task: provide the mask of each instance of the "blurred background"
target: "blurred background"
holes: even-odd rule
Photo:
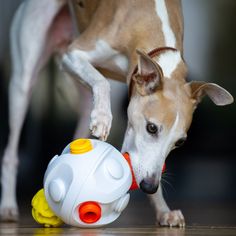
[[[236,103],[223,107],[216,107],[209,99],[205,98],[196,111],[186,144],[181,148],[172,152],[167,159],[167,173],[166,179],[169,183],[164,183],[164,194],[171,207],[183,209],[188,224],[219,224],[236,225],[235,215],[236,211],[236,170],[235,150],[236,134],[235,124],[236,118]],[[19,152],[20,156],[20,161],[18,177],[18,197],[20,205],[26,205],[29,212],[30,200],[37,190],[42,187],[43,175],[48,162],[55,154],[59,154],[66,144],[70,142],[78,120],[80,116],[74,107],[78,106],[77,96],[70,96],[76,93],[55,65],[53,59],[40,75],[40,79],[35,87],[22,133]],[[236,98],[236,80],[235,76],[236,62],[236,0],[182,0],[183,6],[185,27],[184,48],[184,56],[189,68],[189,75],[188,80],[200,80],[217,83],[230,91],[232,95]],[[2,0],[0,8],[0,159],[7,143],[8,131],[8,86],[11,69],[9,50],[9,27],[14,13],[21,0]],[[108,142],[120,149],[126,126],[126,111],[128,102],[126,85],[111,81],[112,89],[113,125]],[[147,219],[142,219],[142,223],[154,223],[154,212],[143,193],[137,191],[131,195],[131,203],[125,212],[126,218],[120,218],[118,224],[128,217],[131,223],[140,223],[136,213],[140,208],[151,216]]]

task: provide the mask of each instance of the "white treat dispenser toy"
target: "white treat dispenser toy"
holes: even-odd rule
[[[101,141],[90,139],[77,139],[69,144],[63,151],[60,156],[56,155],[50,162],[47,168],[44,178],[44,188],[37,193],[32,200],[32,214],[34,219],[39,223],[47,227],[53,226],[56,227],[64,223],[79,227],[96,227],[105,225],[115,221],[126,207],[129,201],[129,189],[134,189],[138,187],[135,181],[128,154],[122,154],[109,144]]]

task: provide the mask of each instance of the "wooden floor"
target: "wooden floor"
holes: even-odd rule
[[[0,223],[0,235],[8,236],[23,235],[35,235],[33,236],[48,235],[52,236],[61,235],[101,236],[106,235],[147,235],[170,236],[189,236],[187,235],[195,236],[199,235],[206,236],[210,236],[214,235],[219,236],[236,236],[236,214],[235,207],[230,204],[229,205],[225,204],[197,205],[197,206],[185,204],[180,207],[182,208],[186,219],[187,225],[184,229],[180,228],[175,228],[159,227],[155,226],[155,216],[152,208],[146,201],[133,201],[119,218],[117,221],[103,228],[91,229],[81,229],[64,225],[62,228],[44,228],[36,224],[33,220],[30,213],[30,205],[22,208],[21,211],[21,216],[18,223]]]
[[[113,228],[91,229],[79,229],[70,227],[68,228],[33,228],[35,227],[7,224],[3,224],[5,225],[1,225],[0,231],[0,235],[12,236],[15,235],[32,235],[36,236],[43,235],[50,235],[54,236],[59,235],[73,235],[90,236],[95,235],[99,236],[108,235],[148,235],[171,236],[180,236],[189,235],[194,236],[198,235],[209,236],[213,235],[220,236],[231,236],[236,235],[236,228],[232,227],[233,228],[227,227],[203,227],[199,226],[195,227],[186,227],[185,229],[173,228],[165,228],[147,227],[137,228],[139,227],[119,228]]]
[[[8,236],[23,235],[35,235],[33,236],[48,235],[54,236],[59,235],[73,235],[90,236],[94,235],[98,236],[109,235],[147,235],[170,236],[195,236],[199,235],[206,236],[213,236],[211,235],[220,236],[236,236],[236,227],[223,227],[217,226],[219,227],[211,226],[188,226],[184,229],[178,228],[166,228],[151,226],[145,226],[141,227],[133,226],[123,228],[121,227],[109,227],[94,229],[80,229],[72,227],[54,228],[45,228],[37,227],[30,225],[25,225],[9,223],[0,223],[0,235]]]

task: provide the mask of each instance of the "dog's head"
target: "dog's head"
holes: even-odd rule
[[[233,97],[224,89],[216,84],[200,82],[196,82],[186,83],[186,68],[179,52],[168,52],[179,58],[171,60],[166,64],[161,65],[155,61],[146,54],[142,52],[138,51],[138,66],[137,73],[132,75],[133,85],[132,94],[128,108],[128,125],[125,137],[122,151],[130,153],[132,164],[137,182],[142,190],[147,193],[153,193],[157,191],[161,178],[162,168],[166,158],[171,150],[181,146],[185,141],[187,137],[187,132],[191,123],[193,113],[197,105],[205,95],[208,95],[213,102],[217,105],[225,105],[233,102]],[[168,69],[172,66],[172,72]],[[170,63],[175,63],[174,67]],[[168,68],[160,68],[166,66]]]

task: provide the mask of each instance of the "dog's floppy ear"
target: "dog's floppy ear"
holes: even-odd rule
[[[232,103],[234,100],[234,99],[230,93],[223,88],[216,84],[212,83],[208,83],[200,81],[195,81],[188,83],[191,89],[191,96],[197,104],[200,102],[205,95],[208,95],[209,97],[216,105],[221,106],[227,105]]]
[[[137,72],[134,76],[134,80],[136,85],[137,90],[140,94],[144,96],[150,94],[154,92],[158,89],[161,88],[163,75],[162,70],[158,64],[150,57],[145,53],[137,49],[136,51],[139,56],[138,61],[138,68]]]

